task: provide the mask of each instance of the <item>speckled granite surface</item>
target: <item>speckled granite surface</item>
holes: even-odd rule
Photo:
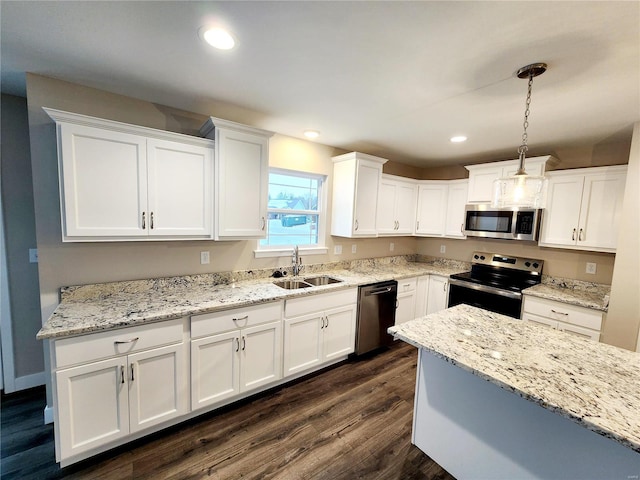
[[[448,275],[469,270],[469,263],[443,260],[426,262],[415,262],[417,256],[401,256],[317,265],[306,265],[300,277],[322,274],[328,274],[342,280],[342,283],[296,290],[285,290],[273,284],[272,269],[221,273],[66,287],[61,290],[61,302],[37,335],[38,339],[57,338],[137,325],[210,312],[347,288],[392,279],[399,279],[428,274]]]
[[[547,299],[598,310],[606,312],[608,309],[610,290],[610,285],[591,283],[569,279],[557,278],[542,275],[542,283],[524,290],[523,294]]]
[[[544,327],[466,305],[460,305],[389,329],[393,335],[419,348],[425,349],[453,364],[545,408],[561,415],[596,433],[612,439],[640,454],[640,354],[595,342]]]

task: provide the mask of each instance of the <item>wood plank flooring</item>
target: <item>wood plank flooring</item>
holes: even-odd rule
[[[417,351],[403,342],[395,342],[391,348],[364,359],[351,359],[335,367],[197,418],[63,469],[55,463],[52,425],[42,425],[45,390],[41,388],[2,397],[1,480],[54,479],[58,478],[115,480],[132,479],[286,479],[335,480],[375,479],[394,480],[425,479],[456,480],[410,442]]]

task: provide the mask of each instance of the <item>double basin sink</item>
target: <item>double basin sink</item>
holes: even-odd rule
[[[303,279],[293,279],[281,280],[273,282],[276,286],[286,289],[292,289],[309,288],[315,286],[319,286],[332,284],[336,283],[340,283],[343,281],[326,275],[318,275],[320,276],[307,277]]]

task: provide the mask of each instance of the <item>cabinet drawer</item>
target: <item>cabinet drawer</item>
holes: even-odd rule
[[[76,364],[85,363],[117,355],[127,354],[159,346],[183,341],[184,319],[177,319],[169,321],[157,322],[144,325],[56,340],[54,344],[55,360],[56,364],[55,369]]]
[[[191,317],[191,337],[196,338],[208,335],[222,333],[228,331],[252,326],[281,319],[282,306],[282,302],[273,302],[261,305],[233,309],[201,315]]]
[[[321,312],[333,308],[357,303],[357,288],[347,289],[334,292],[293,299],[285,301],[285,317],[289,318],[316,312]]]
[[[411,277],[413,278],[402,279],[404,280],[398,280],[398,294],[415,291],[416,289],[417,282],[417,278],[415,277]]]
[[[550,319],[599,331],[602,324],[602,312],[586,308],[540,298],[536,298],[525,296],[524,305],[524,312],[542,316]]]

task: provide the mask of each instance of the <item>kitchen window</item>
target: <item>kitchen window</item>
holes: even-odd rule
[[[258,241],[258,247],[255,253],[256,257],[283,256],[291,254],[291,250],[297,245],[306,254],[322,254],[327,253],[324,243],[325,203],[323,192],[326,177],[322,175],[296,171],[272,168],[269,172],[267,237]]]

